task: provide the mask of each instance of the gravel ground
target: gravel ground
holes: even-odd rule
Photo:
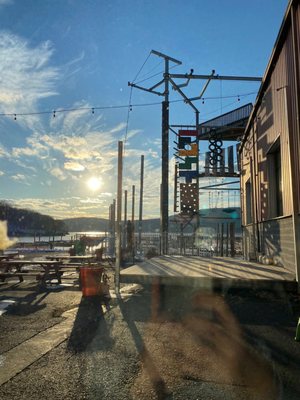
[[[196,292],[190,288],[166,287],[162,289],[162,301],[159,305],[156,297],[157,291],[150,288],[123,287],[123,293],[132,292],[130,297],[125,296],[122,301],[112,300],[111,309],[107,311],[98,298],[82,298],[78,287],[38,292],[34,284],[25,282],[21,284],[0,286],[0,299],[11,298],[16,300],[15,305],[9,308],[7,313],[0,317],[0,353],[4,356],[9,349],[64,319],[63,312],[78,306],[71,335],[63,342],[0,387],[0,398],[4,400],[37,399],[113,399],[143,400],[154,399],[220,399],[267,400],[277,399],[298,400],[300,396],[300,344],[294,341],[296,322],[300,315],[299,296],[281,292],[243,291],[229,291],[225,293]]]

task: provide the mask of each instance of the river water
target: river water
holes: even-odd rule
[[[83,235],[95,237],[103,236],[107,233],[106,232],[100,231],[88,231],[84,232],[70,232],[66,235],[60,236],[62,235],[56,236],[37,236],[34,238],[33,236],[29,236],[11,237],[11,239],[14,239],[18,241],[16,242],[23,243],[32,243],[42,241],[40,242],[59,241],[67,241],[75,239],[77,237],[83,236]]]
[[[106,236],[106,232],[100,231],[87,231],[85,232],[70,232],[66,235],[58,236],[35,236],[37,237],[29,236],[11,237],[10,239],[16,240],[16,243],[9,249],[7,249],[8,252],[17,250],[26,251],[42,250],[43,251],[68,251],[71,246],[52,246],[47,243],[63,241],[67,242],[71,240],[75,240],[79,238],[84,235],[88,237],[99,238]],[[36,244],[36,248],[33,250],[34,244]],[[90,249],[94,249],[98,246],[94,246]],[[44,246],[41,244],[46,242]]]

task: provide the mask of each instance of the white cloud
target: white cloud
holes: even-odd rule
[[[120,123],[108,129],[99,126],[100,118],[95,119],[87,116],[85,112],[75,118],[75,122],[70,119],[68,115],[60,115],[59,120],[56,120],[56,126],[52,125],[52,131],[46,134],[34,133],[26,139],[27,145],[23,147],[15,147],[12,149],[13,161],[17,163],[17,160],[25,157],[29,163],[31,157],[35,157],[43,161],[42,168],[62,181],[66,176],[62,170],[73,172],[80,172],[84,171],[100,175],[106,174],[116,166],[117,158],[117,138],[114,136],[123,129],[126,124]],[[72,127],[73,121],[76,129],[80,131],[75,134],[68,134],[65,132],[74,132]],[[131,133],[136,134],[140,130],[136,130]],[[155,158],[155,152],[151,153]],[[134,149],[131,153],[135,153]]]
[[[94,199],[88,198],[86,199],[81,199],[80,202],[82,204],[96,204],[98,205],[103,203],[103,200],[98,198],[92,198]]]
[[[74,171],[78,171],[78,172],[86,170],[85,169],[85,167],[81,164],[77,162],[69,161],[64,163],[64,168],[67,170]]]
[[[5,173],[4,172],[0,170],[0,176],[3,176]]]
[[[110,132],[111,134],[118,133],[126,128],[126,123],[122,122],[123,123],[119,123],[117,126],[110,130]]]
[[[20,208],[31,209],[40,213],[50,215],[55,218],[70,218],[75,216],[78,217],[86,217],[87,215],[100,218],[108,218],[108,208],[111,201],[110,199],[103,199],[102,203],[89,201],[89,199],[80,198],[74,197],[69,197],[67,198],[51,199],[37,198],[9,199],[6,200],[14,206]]]
[[[21,174],[16,174],[11,177],[12,179],[19,182],[20,183],[27,185],[29,185],[28,180],[28,179],[25,175]]]
[[[10,153],[0,145],[0,158],[3,157],[10,157]]]
[[[30,156],[28,157],[34,156],[38,156],[39,154],[39,152],[37,148],[23,147],[25,148],[15,148],[14,146],[11,153],[14,158],[19,158],[25,156]]]
[[[59,77],[59,72],[58,68],[50,67],[48,64],[53,52],[53,49],[49,41],[45,42],[34,48],[25,40],[16,35],[2,31],[0,34],[0,56],[1,60],[0,69],[0,110],[4,113],[14,113],[18,114],[37,111],[38,100],[57,94],[55,87],[57,81]],[[35,116],[17,117],[16,123],[33,128],[42,128],[39,122],[39,117]]]
[[[55,167],[53,168],[49,171],[51,175],[52,175],[58,179],[58,180],[63,181],[67,179],[67,175],[65,174],[63,170],[58,167]]]

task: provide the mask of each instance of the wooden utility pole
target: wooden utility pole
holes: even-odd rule
[[[132,214],[131,218],[132,228],[132,239],[131,237],[132,247],[133,258],[134,260],[135,246],[135,239],[134,241],[135,235],[135,185],[133,185],[132,188]]]
[[[124,193],[124,220],[126,224],[127,221],[127,190],[125,190]]]
[[[178,212],[177,211],[177,205],[178,189],[178,165],[179,164],[175,163],[174,181],[174,213]]]
[[[168,218],[169,212],[168,208],[169,192],[169,134],[169,106],[168,95],[165,95],[165,100],[162,104],[162,151],[161,156],[162,160],[161,173],[162,178],[161,183],[161,217],[160,215],[161,220],[160,225],[161,229],[162,245],[162,254],[168,254]],[[166,68],[168,71],[168,60],[166,60]],[[168,83],[167,79],[165,83]],[[167,88],[168,91],[168,85]]]
[[[123,231],[123,235],[122,246],[124,250],[126,247],[126,243],[127,243],[126,239],[127,231],[126,233],[127,223],[127,190],[125,190],[124,193],[124,214]]]
[[[164,77],[160,82],[148,89],[142,87],[132,83],[128,83],[130,86],[153,93],[154,94],[165,97],[162,103],[162,146],[161,187],[160,196],[161,194],[160,205],[160,216],[161,214],[160,225],[162,245],[162,254],[168,254],[168,228],[169,209],[168,211],[169,203],[169,63],[172,62],[178,65],[182,65],[181,61],[175,59],[153,49],[151,53],[164,59],[165,64]],[[159,92],[154,90],[161,85],[164,85],[164,92]]]
[[[139,245],[139,250],[141,250],[141,242],[142,226],[142,222],[143,204],[143,194],[144,176],[144,155],[142,155],[141,158],[141,164],[140,183],[140,194],[139,213],[139,224],[138,229],[139,237],[138,241]]]
[[[123,142],[119,140],[118,145],[118,176],[117,199],[117,226],[116,249],[116,253],[115,276],[115,285],[116,291],[118,294],[120,287],[120,270],[122,254],[121,240],[122,226],[121,216],[122,212],[122,180],[123,158]]]
[[[132,188],[132,215],[131,220],[134,225],[135,215],[135,185],[133,185]]]
[[[109,209],[109,231],[110,235],[109,240],[109,254],[112,258],[114,256],[115,252],[115,214],[116,202],[114,199],[113,202],[110,206]]]

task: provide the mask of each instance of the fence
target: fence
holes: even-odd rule
[[[168,255],[197,256],[207,257],[218,256],[233,256],[242,254],[242,241],[240,236],[236,237],[235,238],[234,242],[230,242],[227,237],[222,238],[219,233],[213,236],[197,236],[197,234],[192,234],[168,233]],[[162,238],[160,233],[142,233],[140,237],[138,233],[134,235],[133,245],[129,248],[122,248],[123,257],[123,261],[141,260],[157,256],[162,255]],[[105,253],[112,257],[115,255],[111,251],[112,247],[108,244],[115,241],[113,237],[109,237],[107,245],[105,247]]]

